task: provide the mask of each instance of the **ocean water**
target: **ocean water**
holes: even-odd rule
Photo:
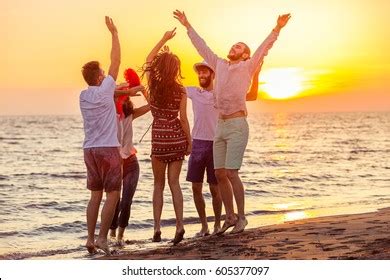
[[[365,212],[390,206],[390,113],[351,113],[263,114],[251,111],[248,120],[250,127],[250,138],[241,172],[241,177],[246,189],[246,210],[251,228],[290,220],[327,215]],[[86,225],[85,212],[90,192],[85,188],[86,172],[83,160],[82,146],[83,136],[81,116],[0,116],[0,258],[13,259],[53,258],[57,259],[88,258],[83,246],[86,238]],[[149,243],[153,230],[153,222],[151,197],[153,186],[150,157],[150,131],[141,143],[137,142],[152,121],[149,115],[134,121],[135,141],[141,169],[140,181],[134,199],[129,227],[126,232],[126,238],[132,241],[126,248],[136,250],[157,245]],[[190,184],[184,180],[188,165],[185,160],[181,175],[181,183],[185,202],[184,214],[188,238],[199,229],[197,214],[193,202]],[[163,214],[163,237],[167,240],[173,237],[175,221],[170,192],[166,186]],[[204,186],[208,217],[213,215],[208,187]]]

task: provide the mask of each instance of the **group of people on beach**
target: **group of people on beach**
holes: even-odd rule
[[[192,43],[204,61],[193,65],[198,78],[200,87],[183,87],[182,82],[180,59],[164,45],[176,35],[176,28],[165,33],[162,38],[150,52],[143,67],[142,76],[146,78],[147,87],[139,86],[123,90],[116,83],[121,61],[121,51],[117,28],[110,17],[106,17],[106,25],[112,36],[111,63],[106,76],[98,61],[87,62],[82,69],[82,74],[89,87],[80,93],[80,107],[84,124],[85,139],[83,145],[85,162],[87,170],[87,187],[92,193],[86,210],[88,233],[86,245],[89,252],[94,253],[99,248],[109,255],[108,234],[123,246],[124,233],[129,221],[131,204],[138,182],[140,170],[132,140],[133,136],[132,121],[150,111],[153,117],[151,159],[154,178],[153,203],[154,231],[152,241],[161,242],[161,230],[160,223],[163,205],[163,193],[167,176],[176,217],[176,232],[172,241],[174,245],[182,241],[185,233],[183,219],[183,199],[179,178],[184,158],[189,155],[187,181],[192,182],[193,197],[202,226],[196,237],[210,235],[202,192],[203,179],[206,172],[211,194],[215,219],[212,234],[222,235],[233,226],[231,233],[241,233],[248,224],[245,214],[245,200],[244,189],[239,173],[249,135],[246,104],[247,100],[257,100],[258,77],[264,58],[278,37],[280,31],[290,19],[290,15],[286,14],[278,17],[276,27],[252,55],[248,46],[242,42],[234,44],[228,53],[227,60],[219,57],[211,50],[190,24],[184,12],[176,10],[173,15],[186,29]],[[148,104],[135,109],[130,98],[138,93],[142,92]],[[106,192],[106,199],[102,210],[99,234],[95,241],[95,231],[103,191]],[[191,135],[187,114],[187,98],[191,99],[194,116],[194,124]],[[121,104],[123,113],[119,116],[115,103],[118,98],[126,96],[125,101]],[[226,213],[224,222],[221,227],[222,203]],[[233,196],[236,203],[237,215],[234,210]]]

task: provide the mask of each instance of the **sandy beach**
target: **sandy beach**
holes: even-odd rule
[[[262,227],[248,230],[238,235],[225,234],[223,237],[211,236],[200,239],[187,239],[176,247],[165,244],[158,248],[131,252],[122,249],[118,254],[110,257],[103,257],[98,259],[151,259],[155,260],[176,259],[239,259],[304,260],[319,259],[323,260],[344,259],[390,259],[390,207],[370,213],[333,216],[300,220],[277,225]]]

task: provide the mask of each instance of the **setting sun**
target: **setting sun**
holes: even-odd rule
[[[261,75],[261,80],[265,81],[259,88],[266,93],[269,98],[274,99],[285,99],[293,97],[298,95],[305,89],[304,83],[306,79],[305,78],[301,69],[297,68],[278,68],[265,71]]]

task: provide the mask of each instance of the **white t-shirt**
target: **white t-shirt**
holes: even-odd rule
[[[133,126],[132,128],[133,115],[130,115],[124,119],[120,119],[118,115],[118,139],[120,143],[120,153],[122,158],[125,159],[129,158],[132,155],[136,154],[136,150],[133,144]]]
[[[115,81],[109,74],[103,81],[100,86],[89,86],[88,89],[82,91],[80,95],[80,108],[83,119],[85,136],[83,148],[102,147],[116,147],[120,146],[117,136],[117,117],[114,99],[114,93],[116,86]]]
[[[192,139],[202,140],[213,141],[215,136],[216,128],[218,120],[218,111],[215,107],[214,97],[213,93],[202,89],[197,87],[186,87],[187,93],[187,97],[192,100],[192,105],[194,117],[194,125],[192,131]]]

